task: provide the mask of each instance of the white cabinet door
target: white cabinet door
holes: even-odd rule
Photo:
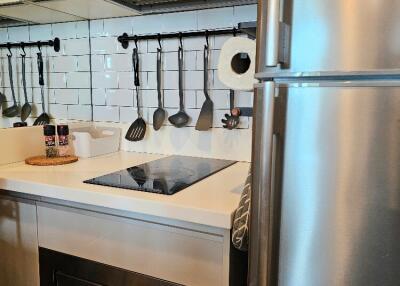
[[[36,205],[28,201],[17,201],[5,198],[0,196],[0,286],[39,286],[39,268],[38,247],[37,232]]]

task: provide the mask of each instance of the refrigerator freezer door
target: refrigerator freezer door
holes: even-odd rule
[[[287,108],[283,170],[279,265],[279,286],[359,286],[372,285],[389,286],[398,285],[400,278],[400,137],[400,87],[389,86],[381,87],[343,87],[331,85],[326,87],[287,87]],[[390,1],[376,1],[378,11],[381,3]],[[373,1],[366,1],[365,4],[372,5]],[[396,9],[396,3],[392,1],[393,9]]]
[[[400,1],[354,0],[262,0],[259,4],[259,22],[262,28],[258,29],[266,35],[258,35],[258,53],[264,61],[264,65],[259,67],[257,77],[264,78],[282,76],[308,76],[362,74],[400,74]],[[285,29],[283,23],[290,25],[290,33]],[[286,58],[287,63],[283,64],[278,63]],[[260,11],[269,11],[264,14]]]

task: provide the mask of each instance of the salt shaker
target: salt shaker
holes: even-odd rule
[[[68,125],[59,125],[57,126],[58,142],[58,150],[59,156],[63,157],[68,156],[70,152],[69,139],[69,129]]]
[[[58,154],[56,144],[56,129],[54,125],[44,125],[43,129],[44,131],[45,140],[46,152],[46,156],[49,158],[53,157],[57,157]]]

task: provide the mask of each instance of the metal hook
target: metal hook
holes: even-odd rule
[[[134,37],[134,41],[136,49],[138,49],[138,38],[136,34]]]
[[[207,30],[205,32],[206,44],[207,48],[209,45],[209,31]]]
[[[159,33],[158,32],[157,37],[160,51],[162,49],[161,42],[161,34]]]
[[[42,52],[41,49],[41,42],[39,41],[38,40],[37,44],[40,54]]]
[[[11,49],[11,42],[10,44],[8,41],[7,46],[9,52],[8,56],[12,56],[13,55]]]
[[[21,42],[21,48],[23,52],[24,53],[20,55],[24,57],[26,56],[25,46],[25,43],[23,42]]]
[[[180,31],[179,36],[180,48],[183,49],[182,37],[183,37],[182,33]]]

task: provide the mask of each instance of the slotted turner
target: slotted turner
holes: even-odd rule
[[[213,102],[210,97],[208,93],[208,70],[209,52],[208,45],[205,45],[204,48],[203,58],[204,64],[204,86],[203,91],[206,99],[205,100],[202,106],[198,120],[195,129],[199,131],[205,131],[209,130],[212,126],[213,120]]]
[[[131,125],[128,130],[126,134],[125,139],[133,142],[140,141],[144,138],[146,131],[146,123],[142,117],[141,109],[139,99],[139,88],[140,84],[139,77],[139,62],[138,49],[137,47],[133,49],[132,61],[133,59],[134,75],[135,77],[134,81],[136,92],[137,111],[138,117]]]

